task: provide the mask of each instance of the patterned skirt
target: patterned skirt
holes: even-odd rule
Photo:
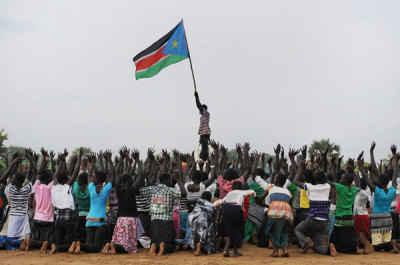
[[[122,246],[124,250],[128,253],[133,254],[137,252],[137,241],[139,237],[141,237],[144,232],[140,219],[136,217],[119,217],[115,226],[114,231],[112,238],[112,243]]]
[[[371,223],[370,227],[371,233],[381,233],[388,232],[392,230],[393,226],[392,218],[390,213],[375,213],[371,215]]]

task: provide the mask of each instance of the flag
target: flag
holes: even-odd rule
[[[177,26],[164,36],[149,47],[137,55],[133,58],[136,68],[136,79],[149,78],[159,73],[163,69],[168,66],[172,64],[177,63],[187,58],[189,58],[189,54],[186,41],[183,23],[182,20]]]

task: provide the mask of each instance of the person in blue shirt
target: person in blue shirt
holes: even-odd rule
[[[379,251],[383,250],[388,251],[392,250],[396,254],[398,253],[398,249],[396,245],[396,240],[391,240],[392,228],[393,227],[392,218],[390,212],[390,205],[395,196],[397,181],[399,170],[397,152],[396,154],[397,147],[392,144],[391,149],[393,156],[392,160],[394,171],[392,181],[392,187],[388,188],[387,187],[391,178],[386,174],[380,174],[377,179],[376,185],[372,182],[367,173],[361,160],[358,161],[359,168],[368,185],[370,188],[371,192],[374,192],[374,201],[373,212],[371,218],[371,234],[372,244],[375,251]]]

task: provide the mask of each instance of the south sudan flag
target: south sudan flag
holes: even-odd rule
[[[133,58],[133,60],[136,66],[136,79],[146,78],[150,78],[158,73],[164,68],[172,64],[177,63],[189,57],[183,24],[182,20],[177,26],[164,36],[145,50],[141,52]]]

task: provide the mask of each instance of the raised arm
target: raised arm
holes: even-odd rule
[[[104,151],[100,150],[98,156],[100,171],[105,172],[105,169],[103,160],[104,154],[103,156],[103,152]]]
[[[58,177],[60,173],[63,169],[62,170],[63,166],[62,165],[65,160],[65,156],[64,153],[60,153],[58,156],[57,163],[57,168],[55,172],[52,177],[53,183],[54,185],[58,184]]]
[[[200,103],[199,97],[197,92],[194,92],[194,94],[196,101],[196,105],[200,112],[204,111],[203,110],[201,102]]]
[[[244,163],[246,168],[243,174],[244,179],[246,182],[251,172],[251,165],[249,153],[250,148],[250,144],[247,142],[246,142],[243,147],[244,155]]]
[[[236,144],[236,146],[237,158],[235,162],[234,169],[236,169],[239,173],[239,163],[242,166],[243,163],[242,152],[240,144]]]
[[[275,171],[279,171],[280,169],[280,165],[279,156],[281,148],[281,146],[279,143],[275,149],[274,147],[275,158],[275,162],[274,169]]]
[[[20,162],[22,161],[22,157],[21,156],[17,156],[16,158],[12,160],[12,161],[9,165],[4,173],[1,177],[0,179],[0,183],[4,183],[2,182],[7,179],[11,172],[12,172],[13,168],[14,167]]]
[[[296,169],[297,163],[296,165],[295,156],[301,151],[299,150],[289,149],[288,155],[291,162],[290,171],[289,178],[288,176],[289,181],[293,182],[294,178],[296,174]]]
[[[396,188],[397,186],[397,181],[399,170],[398,158],[396,150],[398,150],[397,149],[396,145],[392,145],[391,148],[393,158],[392,160],[394,173],[393,171],[392,186],[392,187]]]
[[[256,150],[254,153],[254,158],[252,166],[252,170],[251,170],[253,178],[255,178],[257,175],[257,168],[260,156],[260,152],[259,154]]]
[[[373,183],[368,176],[368,175],[365,170],[363,163],[360,159],[358,162],[358,166],[359,170],[361,173],[363,177],[366,181],[366,182],[369,187],[371,191],[371,192],[375,192],[375,188],[376,188],[375,184],[373,184]]]
[[[374,150],[376,146],[376,143],[373,141],[370,148],[370,162],[371,170],[374,176],[377,177],[379,175],[375,160],[374,155]]]
[[[204,187],[206,187],[210,186],[217,177],[217,175],[218,167],[215,165],[218,165],[218,162],[216,158],[216,154],[215,152],[210,155],[211,159],[211,170],[209,178],[202,183],[206,186]]]
[[[138,166],[138,174],[135,181],[132,185],[132,186],[134,190],[138,190],[142,185],[143,187],[144,177],[142,163],[139,158],[139,151],[136,149],[135,148],[132,152],[132,158]]]
[[[297,172],[297,173],[294,180],[294,184],[300,188],[304,189],[304,184],[301,180],[301,177],[305,168],[305,161],[303,158],[300,162]]]
[[[36,180],[37,172],[37,168],[36,163],[33,158],[32,155],[33,153],[31,149],[25,149],[25,157],[29,160],[30,164],[29,167],[29,175],[28,179],[30,179],[33,184]]]
[[[79,152],[77,160],[73,173],[71,177],[67,183],[71,187],[76,180],[80,169],[82,157],[84,152],[84,148],[82,146],[79,151]]]

